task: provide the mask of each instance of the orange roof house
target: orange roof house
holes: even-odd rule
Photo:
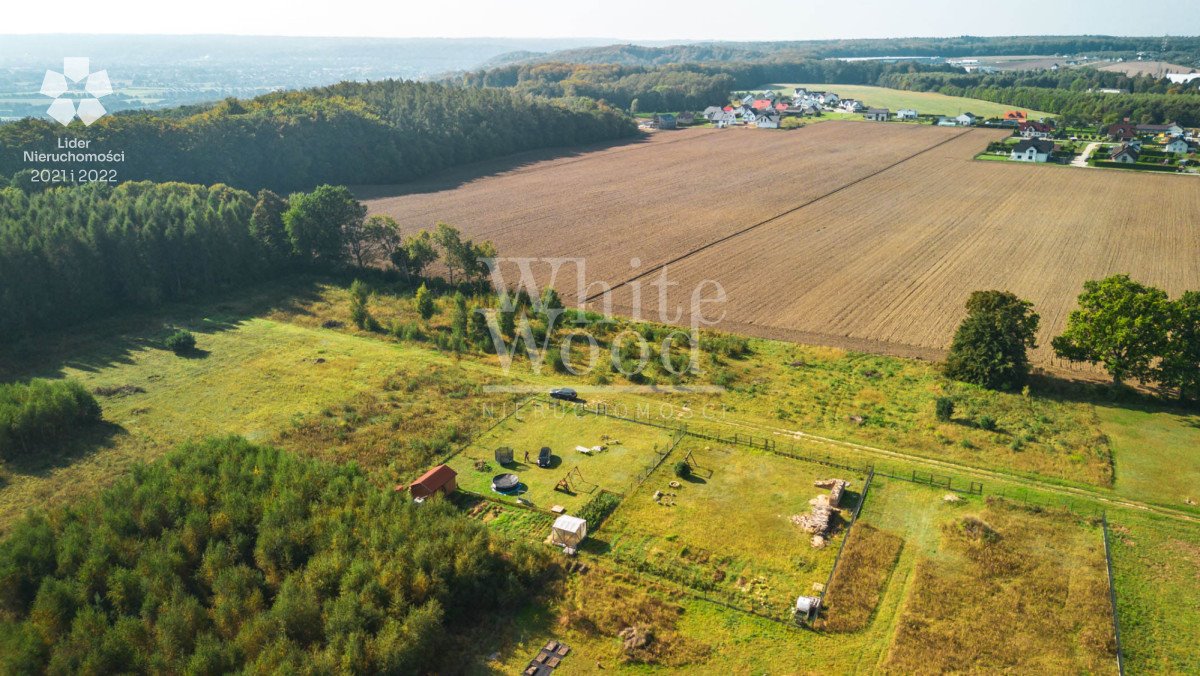
[[[440,492],[446,496],[456,491],[456,472],[447,465],[443,464],[432,468],[407,487],[412,494],[414,498],[426,498]],[[398,486],[396,490],[403,490],[404,486]]]
[[[1027,120],[1027,114],[1025,111],[1015,110],[1006,111],[1003,117],[1004,120],[1011,120],[1022,121]]]

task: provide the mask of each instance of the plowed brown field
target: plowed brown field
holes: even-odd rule
[[[937,356],[948,344],[970,291],[985,288],[1008,289],[1034,302],[1043,318],[1042,345],[1061,328],[1085,280],[1122,271],[1174,293],[1200,285],[1200,183],[1194,178],[1060,167],[973,161],[973,155],[1004,132],[890,124],[827,122],[792,132],[768,130],[697,130],[659,134],[651,141],[542,162],[479,179],[466,175],[407,187],[408,194],[370,200],[371,212],[393,214],[407,229],[429,227],[438,219],[457,225],[471,236],[494,241],[504,256],[567,256],[587,258],[587,278],[619,285],[641,275],[643,309],[657,303],[646,286],[664,264],[674,286],[670,304],[683,303],[700,280],[716,280],[727,292],[725,328],[753,334],[918,356]],[[632,306],[629,284],[614,292],[619,309]],[[560,291],[571,298],[575,282],[559,280]],[[1034,357],[1046,362],[1049,356],[1044,346]]]

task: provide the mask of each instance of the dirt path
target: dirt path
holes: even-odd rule
[[[1086,146],[1083,152],[1078,156],[1072,159],[1070,166],[1086,168],[1090,168],[1087,162],[1095,151],[1101,144],[1098,142],[1092,142]]]
[[[1003,472],[978,468],[947,461],[821,436],[800,431],[759,426],[727,420],[727,424],[774,435],[846,448],[861,452],[947,470],[975,477],[1026,484],[1040,491],[1094,500],[1110,505],[1149,512],[1187,522],[1200,523],[1200,517],[1176,510],[1129,499],[1106,495],[1094,490],[1058,485]]]

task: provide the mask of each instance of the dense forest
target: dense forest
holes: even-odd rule
[[[525,603],[549,568],[536,550],[499,540],[440,500],[414,505],[406,495],[377,489],[354,464],[334,466],[230,438],[187,444],[162,461],[137,467],[108,491],[51,513],[26,516],[0,544],[0,673],[227,673],[232,671],[306,673],[430,673],[462,671],[466,657],[449,645],[449,636]]]
[[[296,267],[336,264],[351,259],[354,247],[369,239],[363,223],[364,210],[344,188],[325,187],[286,199],[264,190],[256,196],[222,185],[208,187],[176,183],[129,182],[113,188],[96,184],[29,193],[14,187],[0,189],[0,343],[37,329],[65,327],[119,310],[148,307],[250,283]]]
[[[245,189],[305,190],[322,183],[351,184],[396,183],[424,176],[439,169],[536,148],[576,145],[630,136],[637,132],[632,122],[619,112],[584,98],[548,100],[513,91],[457,88],[437,84],[389,80],[371,83],[349,83],[297,92],[276,93],[248,100],[229,99],[209,107],[191,107],[176,111],[130,113],[107,116],[88,128],[77,122],[67,129],[50,120],[31,118],[0,126],[0,175],[10,176],[28,167],[22,151],[56,152],[57,136],[91,140],[89,152],[124,152],[124,161],[115,165],[120,180],[177,181],[207,185],[221,183]]]
[[[1141,52],[1152,52],[1158,58],[1187,65],[1200,65],[1200,37],[1012,36],[990,37],[961,36],[941,38],[840,39],[828,40],[759,42],[709,42],[659,47],[620,45],[571,49],[542,54],[516,53],[495,57],[489,65],[507,65],[515,63],[562,62],[585,64],[616,64],[633,66],[740,61],[794,61],[803,59],[851,58],[905,56],[952,57],[1014,55],[1097,54],[1129,57]]]

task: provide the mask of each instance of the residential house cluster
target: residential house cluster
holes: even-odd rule
[[[1162,146],[1165,152],[1178,155],[1185,155],[1197,152],[1197,141],[1187,136],[1187,130],[1175,122],[1164,124],[1136,124],[1126,118],[1109,126],[1106,131],[1110,139],[1120,142],[1112,151],[1109,157],[1111,161],[1130,164],[1136,163],[1142,150],[1142,137],[1163,137]]]
[[[834,105],[839,100],[835,94],[824,92],[818,92],[819,96],[812,96],[807,93],[793,97],[786,97],[772,91],[745,95],[738,103],[724,106],[710,106],[703,111],[702,117],[720,128],[742,125],[755,126],[761,128],[778,128],[782,119],[787,116],[820,116],[823,105]],[[797,92],[805,90],[798,88]]]

